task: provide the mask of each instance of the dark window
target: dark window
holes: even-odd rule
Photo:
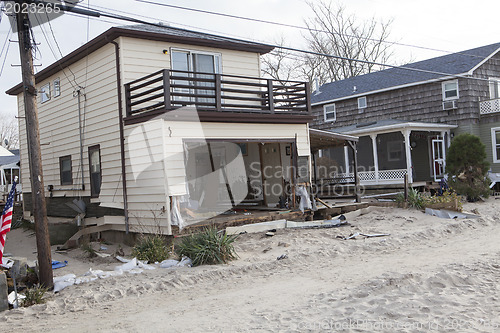
[[[101,165],[100,146],[97,145],[89,147],[88,151],[89,159],[90,177],[90,181],[91,197],[98,197],[100,192],[102,178],[101,171]]]
[[[72,167],[71,156],[69,155],[67,156],[63,156],[59,158],[60,170],[60,181],[61,185],[71,185],[73,184],[72,173]]]

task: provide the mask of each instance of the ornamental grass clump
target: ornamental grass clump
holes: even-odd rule
[[[21,304],[19,304],[23,307],[26,307],[31,306],[37,304],[41,304],[45,303],[45,301],[44,296],[48,289],[43,287],[39,285],[37,285],[27,289],[24,292],[25,298],[21,300]]]
[[[160,235],[155,234],[151,235],[148,235],[141,237],[134,247],[131,254],[140,260],[144,260],[150,262],[161,262],[169,257],[169,245],[167,239]]]
[[[190,258],[195,266],[206,264],[225,264],[237,257],[233,244],[237,237],[237,235],[228,235],[223,232],[218,232],[215,227],[208,227],[201,232],[185,237],[177,248],[177,251],[180,256],[186,256]]]
[[[396,196],[395,200],[401,208],[402,207],[403,207],[405,202],[407,202],[408,206],[408,207],[416,209],[422,209],[424,206],[424,198],[420,192],[416,189],[412,188],[408,190],[408,199],[406,201],[403,193],[398,193]]]

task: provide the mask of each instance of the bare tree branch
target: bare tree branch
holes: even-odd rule
[[[14,149],[19,147],[19,139],[18,122],[14,115],[0,114],[0,144],[7,149]],[[7,144],[5,143],[7,139]]]

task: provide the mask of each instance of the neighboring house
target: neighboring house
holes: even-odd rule
[[[447,148],[454,135],[466,132],[479,136],[485,145],[492,173],[500,173],[500,43],[490,45],[409,64],[401,67],[388,69],[323,85],[318,91],[312,93],[313,112],[315,120],[310,127],[359,136],[358,153],[359,176],[361,185],[379,185],[402,184],[406,174],[410,183],[417,186],[439,181],[444,175]],[[347,151],[338,148],[322,151],[322,155],[341,167],[324,179],[352,177],[352,162]]]
[[[260,78],[260,55],[271,51],[272,47],[257,43],[175,28],[138,25],[111,28],[50,66],[36,74],[42,160],[49,216],[72,217],[76,215],[72,201],[79,198],[86,206],[85,224],[109,225],[112,230],[142,231],[159,230],[167,234],[173,233],[171,225],[219,214],[240,203],[275,207],[284,195],[284,188],[293,188],[296,184],[310,182],[310,152],[308,122],[312,120],[308,84],[301,82],[279,82]],[[6,93],[18,96],[20,128],[24,128],[23,88],[20,83]],[[29,175],[25,131],[20,131],[21,159],[22,174]],[[27,214],[32,208],[28,177],[24,176],[24,209]]]
[[[11,188],[11,185],[17,175],[19,178],[19,172],[20,168],[19,166],[20,158],[19,149],[8,150],[1,146],[0,147],[0,201],[5,200]],[[22,186],[18,185],[16,188],[17,192],[20,193]]]

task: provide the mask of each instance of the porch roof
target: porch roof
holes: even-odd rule
[[[458,127],[457,125],[419,122],[415,122],[393,119],[385,119],[387,120],[376,121],[347,126],[335,129],[335,131],[339,133],[360,136],[372,134],[386,133],[391,132],[404,130],[406,129],[414,131],[446,131]]]
[[[310,143],[310,147],[312,151],[316,151],[320,149],[324,149],[343,145],[347,141],[356,142],[360,139],[356,136],[349,135],[315,129],[310,128],[309,131]]]

